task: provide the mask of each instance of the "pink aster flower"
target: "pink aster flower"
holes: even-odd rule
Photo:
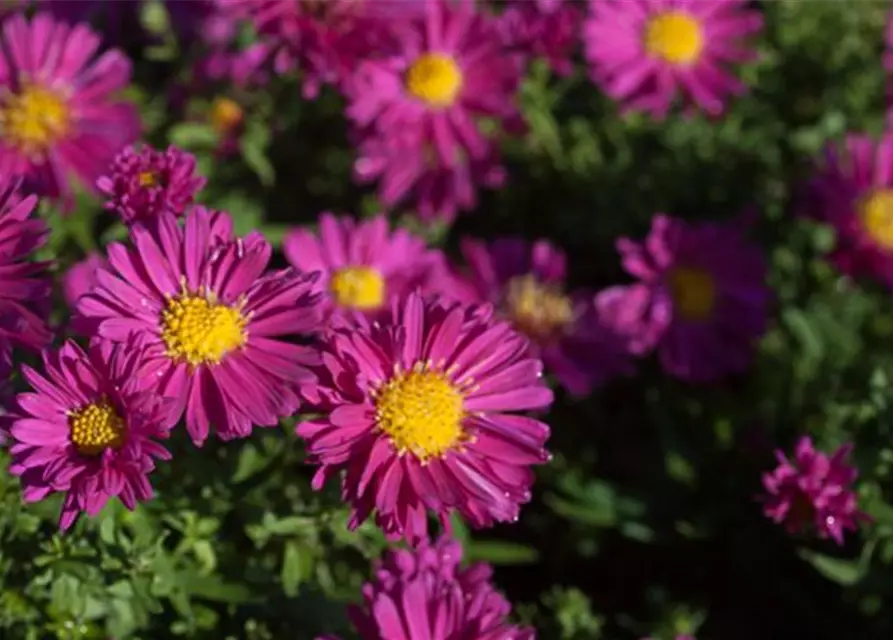
[[[108,263],[104,256],[98,253],[91,253],[82,260],[70,266],[62,278],[62,291],[66,304],[73,310],[76,306],[77,300],[83,295],[92,291],[97,283],[97,273],[99,269],[107,267]]]
[[[30,20],[17,14],[2,23],[0,60],[0,85],[3,89],[0,99],[0,175],[25,178],[29,188],[39,195],[55,197],[70,194],[69,178],[73,175],[91,188],[106,170],[115,154],[138,137],[139,119],[135,105],[115,100],[114,94],[126,87],[130,79],[130,62],[122,52],[112,49],[93,59],[102,38],[83,23],[71,26],[42,12]],[[57,51],[60,55],[45,55],[47,51]]]
[[[311,483],[319,490],[327,479],[342,474],[342,498],[354,508],[349,527],[355,528],[374,511],[376,522],[392,540],[404,537],[415,544],[427,535],[427,511],[435,513],[446,527],[449,515],[456,511],[477,528],[517,519],[521,504],[528,502],[533,476],[530,466],[550,459],[544,448],[550,429],[540,421],[515,412],[545,408],[552,402],[552,393],[541,379],[542,363],[528,355],[528,342],[507,323],[493,321],[490,310],[410,294],[376,323],[358,315],[356,327],[334,328],[322,341],[318,380],[305,385],[303,395],[324,416],[298,424],[297,433],[307,441],[308,462],[320,466]]]
[[[771,293],[766,283],[766,265],[761,249],[747,241],[742,223],[706,223],[695,226],[660,214],[653,218],[651,232],[642,244],[623,238],[617,242],[624,269],[640,281],[634,284],[609,288],[600,295],[599,305],[604,316],[618,332],[627,336],[633,353],[644,354],[656,346],[662,366],[671,374],[692,382],[705,382],[745,370],[750,365],[756,344],[765,332]]]
[[[876,142],[868,136],[849,135],[842,146],[830,144],[825,149],[824,160],[802,193],[801,213],[831,225],[837,233],[836,247],[830,258],[840,271],[848,275],[873,277],[893,287],[893,135],[886,135]]]
[[[291,265],[304,272],[320,272],[322,276],[318,283],[324,294],[329,311],[343,311],[352,316],[354,311],[374,314],[386,307],[390,301],[397,299],[418,288],[430,289],[433,282],[438,281],[445,264],[445,258],[440,251],[428,249],[424,240],[403,229],[390,230],[386,216],[380,215],[370,220],[357,222],[349,216],[337,217],[329,213],[320,215],[318,235],[307,229],[299,228],[290,232],[284,239],[283,252]]]
[[[491,303],[522,332],[530,339],[533,355],[542,358],[547,369],[572,393],[582,395],[614,374],[631,372],[632,367],[626,342],[622,336],[608,327],[600,317],[597,299],[591,292],[580,291],[568,293],[565,288],[566,272],[566,257],[562,251],[543,239],[532,243],[520,238],[502,238],[491,243],[465,238],[460,246],[468,268],[459,273],[457,282],[450,288],[454,294],[468,300]]]
[[[765,515],[777,523],[783,524],[788,534],[801,533],[811,525],[820,538],[824,539],[829,537],[839,544],[843,544],[844,531],[856,531],[861,522],[870,521],[869,517],[858,509],[857,498],[851,487],[859,472],[846,461],[852,450],[852,444],[843,445],[830,457],[814,448],[811,437],[805,436],[800,438],[795,448],[793,460],[789,460],[782,451],[775,452],[779,465],[776,469],[763,475],[763,484],[766,491],[764,509]]]
[[[721,114],[726,96],[743,94],[747,87],[731,73],[730,67],[755,59],[756,54],[747,41],[763,27],[761,12],[749,8],[746,0],[589,0],[590,11],[584,26],[585,55],[590,67],[591,78],[613,99],[623,103],[625,110],[643,110],[660,119],[666,115],[678,93],[710,114]]]
[[[439,220],[450,223],[459,211],[472,210],[477,206],[477,186],[493,189],[502,187],[506,180],[506,171],[498,160],[498,149],[492,144],[481,158],[460,157],[446,164],[430,150],[430,143],[416,132],[410,132],[404,135],[384,136],[367,136],[358,145],[354,171],[355,180],[362,185],[378,181],[378,197],[387,208],[395,208],[404,203],[411,204],[420,219],[427,222]]]
[[[528,55],[545,59],[555,72],[564,76],[569,75],[573,70],[572,56],[578,42],[578,34],[582,17],[579,5],[575,0],[509,0],[505,10],[500,17],[500,27],[506,46],[524,52]]]
[[[491,165],[495,154],[494,140],[480,128],[480,120],[486,118],[507,128],[516,127],[520,118],[515,98],[522,70],[519,57],[506,51],[499,36],[497,21],[467,1],[429,0],[424,5],[426,19],[398,21],[394,28],[397,45],[393,50],[363,61],[344,87],[348,102],[346,113],[361,135],[357,172],[361,178],[378,177],[383,181],[398,182],[399,186],[390,185],[392,200],[419,186],[422,177],[434,171],[455,176],[466,193],[458,204],[463,207],[473,196],[473,181],[469,180],[470,169],[481,163]],[[396,163],[395,168],[383,163],[390,161]]]
[[[172,145],[164,152],[144,145],[140,148],[129,146],[116,156],[107,173],[96,181],[96,189],[108,199],[104,208],[117,212],[125,223],[131,224],[153,218],[166,212],[180,217],[193,202],[196,195],[205,186],[206,178],[195,174],[197,161],[193,155]]]
[[[147,476],[155,469],[155,460],[169,460],[171,454],[156,441],[168,437],[169,427],[167,401],[145,385],[139,350],[133,344],[113,347],[106,343],[95,343],[86,354],[76,343],[68,341],[58,350],[46,350],[43,355],[43,375],[23,364],[23,375],[33,391],[17,395],[12,414],[4,418],[9,424],[11,461],[10,473],[21,477],[26,502],[40,501],[52,492],[66,492],[60,522],[60,529],[67,530],[83,511],[95,517],[110,498],[117,497],[132,511],[137,502],[151,499],[153,492]]]
[[[146,346],[146,370],[157,377],[160,394],[177,399],[174,412],[177,419],[185,413],[187,431],[199,447],[206,440],[212,423],[222,440],[248,436],[253,426],[276,426],[280,417],[291,414],[297,407],[296,385],[304,381],[307,363],[316,362],[307,348],[284,341],[284,336],[316,331],[320,320],[319,295],[314,293],[316,277],[292,270],[267,271],[272,248],[257,231],[242,238],[234,237],[230,216],[194,206],[181,226],[170,214],[159,217],[153,230],[140,224],[131,228],[131,244],[114,243],[108,247],[109,268],[99,270],[95,290],[79,299],[76,308],[100,338],[120,343],[134,338]]]
[[[4,375],[11,369],[13,346],[19,346],[36,351],[43,348],[50,342],[52,335],[46,323],[50,308],[51,282],[48,272],[49,263],[32,260],[34,253],[44,245],[49,231],[41,219],[32,216],[38,200],[32,195],[22,199],[13,185],[0,185],[0,269],[3,275],[0,279],[0,372]]]
[[[534,629],[518,627],[506,621],[512,606],[492,585],[492,568],[485,563],[476,563],[464,569],[459,566],[462,558],[462,547],[456,542],[446,538],[436,543],[425,542],[416,550],[397,549],[388,551],[375,568],[374,580],[363,586],[364,604],[349,608],[349,617],[362,640],[400,639],[411,640],[535,640]]]

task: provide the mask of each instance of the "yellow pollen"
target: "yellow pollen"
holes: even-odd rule
[[[869,193],[858,205],[858,212],[866,232],[880,247],[886,250],[893,250],[893,189],[879,189]]]
[[[456,100],[463,84],[463,77],[462,72],[455,60],[448,55],[436,53],[426,53],[416,59],[407,72],[405,82],[408,93],[431,107],[440,108],[451,106]]]
[[[408,452],[423,461],[433,457],[442,456],[462,442],[465,435],[462,424],[465,414],[463,392],[453,384],[444,372],[429,369],[419,364],[409,372],[397,373],[374,393],[377,427],[388,436],[395,449],[401,454]]]
[[[243,346],[247,340],[246,325],[248,320],[242,313],[241,304],[232,307],[219,303],[214,295],[193,294],[185,291],[180,295],[168,300],[166,308],[162,313],[161,332],[162,339],[166,345],[168,357],[195,366],[203,364],[218,364],[229,353]]]
[[[244,113],[240,105],[235,101],[229,98],[221,96],[214,99],[210,111],[210,122],[213,129],[219,134],[224,134],[231,131],[241,124],[243,119]]]
[[[519,329],[532,338],[548,338],[561,332],[573,319],[574,313],[572,301],[557,287],[541,282],[531,274],[513,278],[507,285],[506,300],[508,312]]]
[[[145,171],[138,174],[138,182],[140,187],[146,188],[150,188],[158,185],[159,183],[158,179],[154,172],[149,171]]]
[[[70,128],[71,112],[63,96],[56,92],[37,85],[25,84],[20,93],[8,95],[0,109],[0,136],[9,144],[28,156],[41,156],[56,142],[67,134]]]
[[[669,274],[669,286],[676,310],[683,319],[696,321],[708,319],[712,314],[716,301],[716,294],[714,278],[708,271],[698,268],[680,266],[672,270]]]
[[[331,277],[329,289],[338,305],[349,308],[364,311],[378,309],[383,304],[385,297],[385,282],[380,272],[374,268],[363,266],[350,266],[336,270]]]
[[[108,448],[118,448],[123,444],[125,431],[124,421],[107,401],[101,400],[69,413],[70,440],[79,453],[89,456],[97,455]]]
[[[683,65],[688,65],[697,61],[704,47],[704,36],[702,26],[698,20],[685,12],[677,11],[668,11],[651,19],[645,30],[644,43],[645,49],[649,54],[672,64]]]

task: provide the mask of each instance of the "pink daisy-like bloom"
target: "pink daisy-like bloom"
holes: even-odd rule
[[[71,309],[75,309],[78,299],[83,295],[91,292],[97,283],[97,273],[99,269],[107,267],[108,263],[104,256],[98,253],[91,253],[82,260],[70,266],[62,277],[62,291],[65,302]]]
[[[12,16],[2,24],[2,52],[0,56],[0,86],[3,90],[0,99],[0,175],[25,179],[30,191],[52,197],[67,196],[71,191],[70,179],[73,175],[91,188],[105,171],[117,152],[137,138],[141,126],[135,105],[115,100],[114,94],[126,87],[130,80],[131,66],[126,56],[118,50],[107,51],[94,60],[101,41],[100,36],[84,24],[70,25],[42,13],[29,20],[22,15]],[[58,55],[46,55],[49,50]]]
[[[146,347],[146,370],[156,377],[160,394],[177,399],[173,411],[177,419],[185,413],[187,430],[198,447],[205,442],[212,424],[221,440],[248,436],[253,426],[275,426],[280,418],[297,410],[297,386],[308,374],[306,365],[317,362],[309,348],[284,342],[283,337],[318,331],[320,319],[319,293],[315,293],[315,277],[292,270],[267,271],[273,248],[257,231],[242,238],[234,236],[230,216],[194,206],[180,226],[172,215],[160,216],[154,229],[139,224],[131,228],[131,244],[114,243],[108,247],[109,269],[99,269],[95,290],[79,299],[76,310],[101,338],[119,343],[135,338]]]
[[[196,174],[196,157],[172,145],[164,152],[145,145],[140,148],[129,146],[116,156],[107,173],[96,181],[96,189],[107,198],[105,208],[116,212],[127,225],[153,218],[166,213],[181,216],[193,202],[196,195],[205,185],[207,179]]]
[[[492,585],[492,568],[482,562],[461,569],[462,546],[447,538],[434,543],[425,542],[415,550],[397,549],[388,551],[375,568],[374,579],[363,587],[364,606],[350,606],[349,616],[361,640],[535,640],[535,630],[510,624],[507,620],[512,606]],[[331,635],[317,640],[338,640]]]
[[[549,460],[544,445],[550,430],[543,422],[514,412],[543,409],[552,403],[552,393],[542,381],[542,362],[529,356],[528,341],[507,323],[493,320],[491,310],[411,293],[375,323],[358,314],[355,327],[335,327],[320,342],[322,364],[315,369],[318,379],[304,386],[303,395],[324,416],[298,424],[297,433],[307,441],[308,462],[319,466],[311,486],[319,490],[328,478],[342,474],[342,498],[354,508],[349,526],[354,529],[375,511],[375,520],[390,539],[405,538],[415,544],[427,536],[429,510],[439,517],[445,528],[450,514],[457,511],[476,528],[517,519],[521,504],[529,502],[533,474],[529,466]]]
[[[301,271],[322,273],[318,283],[325,296],[325,304],[330,312],[344,312],[351,317],[355,311],[375,314],[387,307],[388,303],[417,289],[431,289],[433,283],[438,283],[445,266],[445,259],[442,252],[428,248],[423,240],[403,229],[390,230],[387,218],[381,214],[370,220],[358,222],[349,216],[337,217],[329,213],[320,215],[318,234],[303,228],[294,229],[284,238],[283,251],[290,264]]]
[[[599,306],[603,316],[617,332],[627,336],[632,351],[642,356],[656,346],[661,365],[671,374],[691,382],[705,382],[746,370],[752,359],[756,344],[765,332],[771,295],[766,279],[766,263],[761,249],[746,240],[743,222],[691,224],[660,214],[653,217],[651,231],[642,244],[623,238],[617,242],[624,269],[639,280],[635,284],[612,287],[599,294]]]
[[[830,259],[842,273],[853,276],[865,276],[875,278],[889,286],[893,286],[893,136],[886,135],[876,142],[871,137],[863,135],[848,135],[842,146],[830,144],[825,148],[824,161],[802,191],[801,214],[831,225],[836,232],[837,242]]]
[[[3,275],[0,279],[0,371],[4,376],[12,368],[12,352],[15,345],[37,351],[47,346],[53,336],[46,322],[50,310],[51,282],[48,271],[49,263],[32,260],[35,252],[43,246],[50,232],[42,220],[33,215],[38,199],[32,195],[22,198],[12,184],[0,185],[0,271]]]
[[[22,365],[23,376],[34,391],[18,394],[12,414],[3,419],[9,423],[11,462],[10,473],[21,477],[26,502],[40,501],[52,492],[65,492],[59,528],[68,530],[82,512],[95,517],[110,498],[117,497],[132,511],[138,502],[151,499],[153,492],[147,476],[155,469],[155,460],[169,460],[171,454],[156,441],[167,437],[170,429],[168,402],[145,384],[139,349],[132,344],[112,347],[109,343],[95,343],[86,354],[76,343],[68,341],[59,350],[46,350],[43,355],[43,375],[26,365]]]
[[[489,302],[531,340],[532,354],[542,359],[547,369],[573,394],[582,395],[615,374],[632,372],[632,365],[627,344],[623,336],[610,329],[600,318],[597,297],[590,292],[581,291],[568,293],[565,288],[566,272],[566,257],[562,251],[543,239],[532,243],[520,238],[503,238],[490,243],[464,238],[461,247],[467,268],[458,273],[456,282],[450,288],[453,294],[470,301]]]
[[[577,45],[582,14],[579,4],[573,0],[510,0],[500,18],[500,28],[506,46],[521,51],[530,56],[545,59],[554,71],[563,76],[570,75],[573,70],[573,53]]]
[[[348,118],[356,125],[360,138],[356,172],[365,181],[373,177],[389,183],[390,200],[420,186],[423,177],[435,172],[452,175],[461,182],[462,197],[455,200],[464,207],[473,197],[478,164],[491,165],[496,152],[492,137],[484,134],[478,122],[483,118],[500,123],[504,129],[517,127],[520,118],[515,98],[523,68],[520,57],[505,50],[499,35],[497,21],[467,1],[427,0],[424,19],[399,21],[394,27],[396,44],[393,50],[363,61],[345,85]],[[385,162],[396,162],[396,167],[389,167]]]
[[[746,0],[590,0],[588,17],[583,27],[585,51],[592,79],[613,99],[623,104],[623,109],[650,112],[655,118],[664,118],[679,93],[711,115],[721,114],[727,95],[742,95],[747,87],[730,72],[729,67],[756,59],[756,52],[747,41],[763,28],[763,20],[761,12],[749,8]]]
[[[395,208],[404,203],[411,204],[419,219],[427,222],[438,221],[451,222],[459,211],[473,210],[477,203],[477,186],[495,189],[504,186],[507,176],[505,169],[498,161],[498,150],[493,143],[481,158],[461,157],[450,163],[444,163],[430,151],[430,143],[416,132],[409,132],[405,135],[383,136],[366,136],[358,145],[354,171],[355,180],[361,184],[369,184],[378,180],[378,197],[387,208]]]
[[[843,545],[844,531],[857,531],[861,522],[871,521],[869,517],[858,509],[857,498],[851,487],[858,476],[858,470],[848,463],[847,459],[852,451],[852,444],[846,444],[840,447],[830,456],[816,450],[810,437],[803,435],[796,444],[793,459],[789,460],[780,450],[775,453],[779,464],[775,470],[764,474],[762,480],[766,493],[764,497],[764,514],[775,522],[782,524],[789,534],[802,533],[811,525],[821,539],[830,538]]]

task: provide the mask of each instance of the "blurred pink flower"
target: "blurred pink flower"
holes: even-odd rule
[[[92,291],[97,282],[97,271],[107,266],[107,259],[100,253],[91,253],[82,260],[70,266],[62,277],[62,290],[64,299],[69,308],[74,309],[77,301],[81,296]]]

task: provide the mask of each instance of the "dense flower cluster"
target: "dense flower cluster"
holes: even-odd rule
[[[455,517],[475,529],[516,522],[533,496],[534,468],[551,461],[549,412],[555,397],[549,379],[577,399],[636,371],[637,362],[653,354],[661,369],[683,387],[733,385],[750,370],[774,314],[767,260],[751,217],[693,222],[659,213],[642,240],[619,237],[610,259],[629,281],[587,286],[572,273],[564,249],[549,239],[464,237],[455,251],[429,245],[433,221],[443,228],[477,205],[479,187],[502,187],[509,179],[501,143],[523,133],[522,83],[532,60],[541,57],[556,74],[570,77],[580,48],[591,79],[620,109],[667,119],[676,103],[717,118],[732,96],[747,92],[738,68],[756,58],[754,40],[763,27],[762,12],[743,0],[509,0],[495,8],[474,0],[175,0],[166,3],[180,40],[199,39],[208,52],[195,75],[224,86],[204,114],[226,151],[237,155],[252,83],[293,72],[300,74],[304,98],[329,89],[340,97],[356,185],[376,184],[379,207],[411,212],[412,229],[392,223],[386,212],[365,219],[320,212],[315,227],[289,227],[274,248],[272,234],[237,227],[238,213],[202,207],[207,185],[194,155],[172,144],[162,151],[141,141],[137,106],[119,95],[131,81],[131,62],[123,51],[108,47],[87,20],[133,21],[140,3],[46,2],[38,10],[3,10],[0,24],[0,372],[25,388],[2,408],[2,435],[27,503],[63,494],[59,527],[68,531],[83,513],[95,517],[112,497],[131,510],[154,496],[150,476],[172,454],[160,443],[180,429],[199,448],[213,435],[226,442],[293,417],[315,490],[337,483],[353,531],[368,521],[408,549],[388,550],[349,617],[362,639],[533,640],[535,631],[509,623],[510,603],[495,590],[488,565],[460,566],[462,547],[448,536]],[[798,213],[832,226],[838,239],[829,259],[846,275],[868,276],[893,287],[893,137],[852,134],[828,148],[797,195]],[[777,451],[778,467],[763,475],[763,513],[791,534],[812,533],[840,544],[870,518],[858,508],[851,443],[826,456],[803,436],[790,459]],[[83,188],[104,201],[102,233],[86,233],[81,258],[61,259],[60,290],[69,312],[62,323],[51,312],[51,264],[40,260],[49,230],[35,212],[40,197],[68,205]],[[13,354],[19,346],[41,362],[30,366]],[[249,24],[256,40],[246,48],[238,38]]]

